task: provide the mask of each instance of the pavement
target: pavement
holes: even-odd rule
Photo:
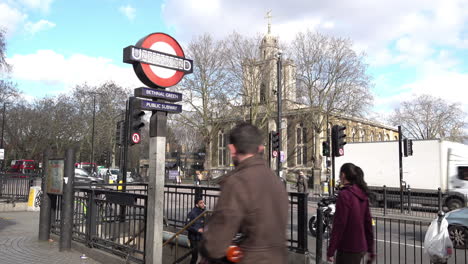
[[[39,212],[0,212],[0,264],[89,264],[96,264],[100,263],[89,258],[82,259],[83,254],[75,250],[65,251],[59,252],[58,241],[38,241]]]

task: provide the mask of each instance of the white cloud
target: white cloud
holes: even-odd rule
[[[35,23],[29,22],[28,21],[25,25],[25,29],[29,34],[33,35],[40,31],[50,29],[56,26],[56,24],[46,20],[41,20]]]
[[[4,3],[0,3],[0,27],[4,27],[6,29],[7,33],[8,34],[12,34],[17,29],[18,25],[22,23],[27,19],[27,15],[12,7],[11,7]]]
[[[465,100],[468,96],[468,91],[467,87],[468,81],[468,73],[460,73],[448,70],[443,70],[439,68],[438,70],[428,70],[426,75],[413,82],[405,84],[399,87],[386,87],[389,89],[395,89],[401,92],[391,96],[376,96],[374,103],[377,106],[376,111],[384,115],[389,113],[398,106],[403,101],[407,101],[423,94],[428,94],[432,96],[441,98],[449,102],[461,104],[464,111],[468,113],[468,105]],[[381,75],[377,81],[385,83],[386,77]],[[434,64],[432,67],[435,68]]]
[[[167,25],[175,30],[179,38],[190,39],[193,35],[209,32],[218,37],[222,37],[235,30],[247,34],[265,33],[267,21],[263,18],[268,10],[272,9],[272,29],[274,34],[278,34],[283,41],[288,40],[298,32],[308,29],[315,29],[330,34],[345,37],[350,37],[358,46],[367,48],[366,52],[372,56],[377,56],[379,51],[386,48],[394,41],[404,38],[429,46],[433,44],[442,45],[466,45],[468,39],[463,39],[461,34],[468,23],[468,0],[414,0],[410,1],[402,0],[387,1],[383,0],[370,0],[348,1],[341,0],[319,1],[300,0],[280,1],[271,1],[261,0],[257,1],[243,0],[234,1],[222,0],[167,0],[162,6],[162,13]]]
[[[129,5],[125,6],[121,6],[119,9],[120,12],[125,15],[128,19],[132,21],[136,16],[136,9]]]
[[[13,67],[12,78],[19,80],[34,81],[45,84],[57,84],[62,85],[65,89],[69,89],[79,84],[87,83],[91,85],[99,85],[111,80],[124,87],[136,87],[141,86],[141,82],[137,78],[131,66],[127,67],[119,67],[114,65],[111,59],[100,57],[92,57],[81,54],[76,54],[66,57],[51,50],[40,50],[33,54],[21,55],[15,55],[7,60]]]
[[[42,11],[46,12],[49,10],[50,6],[54,0],[20,0],[21,3],[25,6],[32,9],[38,9]]]

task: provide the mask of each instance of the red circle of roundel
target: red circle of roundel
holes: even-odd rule
[[[162,87],[168,87],[176,85],[184,76],[184,72],[180,71],[176,71],[176,72],[172,77],[168,78],[162,78],[156,75],[151,69],[149,64],[143,63],[136,63],[141,69],[147,80],[140,79],[147,85],[152,86],[148,81],[157,86]],[[175,39],[168,35],[164,33],[152,33],[139,41],[136,45],[138,47],[150,49],[153,44],[157,42],[162,42],[166,43],[171,46],[179,57],[185,57],[184,53],[180,45]]]

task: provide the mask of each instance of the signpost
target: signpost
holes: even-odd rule
[[[46,174],[47,179],[46,180],[47,183],[46,188],[46,192],[50,194],[54,194],[59,195],[63,194],[64,171],[64,165],[65,163],[63,159],[58,159],[56,160],[48,160],[48,162]]]
[[[0,149],[0,160],[4,160],[4,152],[5,154],[4,150],[5,149]]]
[[[151,100],[146,100],[135,98],[135,106],[141,110],[153,111],[150,120],[149,176],[148,193],[148,208],[145,255],[146,263],[150,264],[162,263],[163,206],[164,194],[165,161],[167,113],[182,113],[182,106],[176,104],[161,102],[164,101],[177,102],[182,100],[182,94],[164,90],[164,88],[176,85],[185,75],[193,72],[193,61],[186,58],[181,47],[175,39],[164,33],[153,33],[139,40],[135,46],[129,46],[123,49],[123,62],[132,64],[137,77],[148,87],[139,87],[134,90],[135,97],[141,97]],[[134,133],[131,138],[133,143],[140,142],[142,135]]]

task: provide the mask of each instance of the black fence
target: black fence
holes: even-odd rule
[[[93,247],[101,249],[125,258],[130,262],[144,263],[145,237],[147,209],[147,184],[115,184],[113,185],[84,185],[75,187],[74,200],[73,239]],[[374,217],[375,244],[377,256],[376,263],[430,263],[428,258],[423,251],[423,244],[425,233],[430,223],[430,220],[411,220],[397,219],[392,214],[398,214],[401,208],[382,205],[384,207],[374,207],[372,211],[379,211],[388,216]],[[195,196],[203,198],[209,210],[213,210],[219,196],[219,188],[167,184],[164,188],[164,217],[166,228],[177,230],[185,225],[187,213],[194,207]],[[311,252],[314,256],[318,244],[321,249],[324,257],[328,241],[328,236],[320,240],[312,237],[308,229],[308,195],[303,193],[289,192],[289,205],[287,237],[290,251],[301,253]],[[52,220],[52,233],[60,234],[61,207],[61,197],[56,195],[53,201]],[[455,249],[454,254],[448,263],[468,263],[467,249]],[[409,193],[404,196],[411,198],[404,209],[407,214],[413,212],[420,212],[413,207],[413,202],[418,200]],[[436,214],[430,213],[431,217],[435,218]],[[437,208],[441,204],[436,202]]]
[[[186,225],[186,218],[189,211],[194,207],[195,197],[202,197],[208,210],[213,210],[219,195],[219,188],[215,187],[202,187],[182,185],[170,185],[166,184],[164,194],[164,214],[167,225],[173,227],[174,229],[181,228]],[[289,194],[288,231],[287,229],[288,245],[290,250],[300,253],[306,252],[308,247],[307,234],[307,221],[308,217],[307,212],[307,193],[290,192]]]
[[[28,201],[30,187],[33,182],[38,176],[34,174],[0,174],[0,201],[7,202],[24,202]]]
[[[83,243],[91,247],[98,248],[111,253],[122,257],[134,263],[144,263],[145,237],[146,232],[147,200],[147,189],[146,185],[129,184],[125,185],[103,185],[83,186],[75,186],[74,192],[73,239]],[[53,196],[52,217],[52,225],[51,232],[60,235],[60,226],[62,202],[62,196]]]
[[[412,263],[430,264],[429,256],[424,251],[424,241],[426,232],[430,224],[430,221],[411,220],[390,218],[386,217],[373,217],[374,237],[374,245],[376,256],[375,263],[389,264],[398,263]],[[326,263],[326,251],[329,244],[329,234],[325,234],[322,241],[314,238],[314,248],[311,253],[316,255],[316,263]],[[450,264],[463,264],[468,263],[468,249],[459,247],[454,249],[452,256],[447,263]],[[316,254],[320,249],[321,246],[322,253]],[[361,262],[365,264],[366,258]]]
[[[405,215],[428,218],[432,218],[437,216],[437,212],[441,210],[448,211],[466,206],[467,196],[462,194],[450,195],[443,193],[440,189],[431,191],[429,190],[414,190],[410,188],[404,188],[403,193],[400,194],[400,190],[396,188],[388,188],[384,186],[381,188],[370,188],[372,192],[370,199],[372,211],[375,214],[386,216],[399,215]]]

